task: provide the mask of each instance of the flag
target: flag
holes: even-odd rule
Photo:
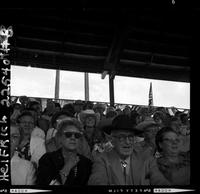
[[[149,106],[153,106],[153,97],[152,86],[152,82],[150,83],[149,96]]]

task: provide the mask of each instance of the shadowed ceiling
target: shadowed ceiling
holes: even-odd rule
[[[145,9],[139,10],[130,8],[106,9],[101,8],[59,9],[36,9],[21,8],[17,9],[3,10],[9,12],[9,19],[5,19],[5,25],[12,25],[14,33],[11,42],[11,54],[14,65],[26,66],[30,65],[34,67],[65,70],[99,73],[106,71],[112,75],[117,75],[146,78],[190,82],[191,47],[192,40],[192,15],[183,10],[169,9],[164,10],[160,9]]]

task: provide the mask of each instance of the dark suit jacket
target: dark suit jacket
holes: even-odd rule
[[[50,181],[57,179],[57,181],[61,183],[61,178],[59,172],[63,167],[64,165],[64,159],[62,155],[62,148],[56,151],[47,153],[43,155],[39,161],[36,184],[39,185],[48,185],[52,182]],[[66,181],[64,185],[75,185],[79,186],[86,185],[89,178],[91,172],[92,162],[87,158],[82,155],[78,154],[80,160],[77,164],[77,175],[75,178],[74,171],[74,166],[70,171]]]

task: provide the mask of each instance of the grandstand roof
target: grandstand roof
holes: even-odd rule
[[[11,52],[13,60],[13,65],[27,66],[54,69],[100,73],[107,71],[113,75],[117,75],[146,78],[188,82],[190,81],[190,67],[192,55],[193,29],[193,23],[196,12],[196,10],[185,12],[185,10],[168,7],[168,9],[158,9],[146,8],[142,9],[124,8],[107,9],[99,8],[87,8],[87,6],[76,9],[68,8],[58,9],[44,9],[22,8],[5,10],[11,19],[5,19],[4,25],[12,25],[14,34],[11,41]],[[2,9],[0,14],[3,14]]]

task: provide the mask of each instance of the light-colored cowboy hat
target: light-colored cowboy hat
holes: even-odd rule
[[[143,121],[139,123],[137,124],[139,125],[136,125],[135,129],[136,127],[136,131],[137,130],[142,132],[147,128],[151,126],[157,125],[155,121],[153,120],[154,119],[149,117],[147,118]]]
[[[87,109],[82,111],[78,114],[80,115],[78,116],[80,121],[84,124],[85,123],[85,119],[88,117],[94,117],[96,121],[96,125],[99,123],[100,119],[100,114],[99,113],[95,113],[94,110],[90,109]]]

